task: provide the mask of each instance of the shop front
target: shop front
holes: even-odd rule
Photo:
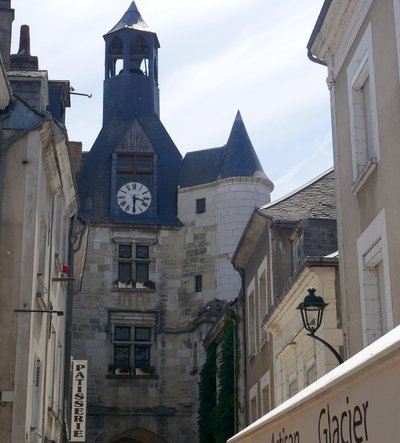
[[[340,443],[387,442],[394,443],[400,441],[400,327],[397,327],[350,359],[315,382],[230,439],[228,443]]]

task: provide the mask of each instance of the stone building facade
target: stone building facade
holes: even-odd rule
[[[263,172],[239,112],[225,146],[187,153],[183,158],[159,119],[158,64],[159,39],[143,20],[133,1],[120,21],[106,34],[103,126],[93,147],[85,156],[78,178],[82,217],[90,223],[85,273],[82,286],[74,301],[73,356],[77,359],[89,359],[87,443],[197,442],[197,396],[198,370],[203,361],[202,341],[223,305],[236,297],[240,287],[240,280],[232,266],[231,259],[235,246],[254,207],[269,202],[273,185]]]
[[[64,383],[68,369],[67,321],[71,288],[67,277],[72,259],[70,235],[77,215],[78,205],[74,179],[69,158],[68,138],[64,127],[64,111],[69,105],[69,85],[67,81],[53,83],[49,81],[47,71],[38,70],[38,59],[30,54],[28,26],[22,26],[19,53],[10,56],[11,26],[14,14],[10,1],[0,1],[1,53],[4,64],[0,61],[0,203],[0,346],[2,358],[0,364],[0,441],[5,443],[28,442],[62,442],[65,434],[66,414],[64,399],[66,388]]]
[[[346,356],[352,356],[400,323],[400,301],[399,297],[400,277],[397,271],[400,261],[400,248],[397,222],[400,206],[398,197],[399,183],[398,165],[400,160],[399,139],[399,103],[400,89],[399,76],[400,54],[400,4],[398,0],[360,1],[325,1],[308,45],[310,58],[327,67],[332,112],[334,157],[337,185],[338,216],[342,309],[345,320],[344,324]]]

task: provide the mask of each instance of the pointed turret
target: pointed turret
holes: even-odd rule
[[[107,34],[110,34],[125,28],[129,28],[141,31],[152,32],[150,28],[143,19],[140,14],[134,1],[132,1],[131,5],[121,19]]]
[[[248,177],[266,180],[270,192],[273,190],[274,186],[265,173],[263,169],[249,137],[242,119],[240,112],[238,110],[227,144],[223,147],[191,152],[187,153],[184,159],[180,180],[180,188],[188,187],[212,182],[217,180],[236,177]]]
[[[220,178],[224,178],[240,176],[247,177],[260,177],[267,178],[246,130],[240,111],[238,111],[225,149],[224,157],[222,161],[220,173]]]
[[[159,44],[157,36],[144,21],[134,2],[133,2],[120,20],[104,37],[106,43],[105,62],[104,97],[103,106],[103,124],[107,123],[113,117],[126,121],[139,116],[155,113],[159,116],[158,62],[158,52]]]

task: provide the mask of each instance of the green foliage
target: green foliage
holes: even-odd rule
[[[225,443],[235,432],[235,419],[237,399],[235,381],[235,371],[237,371],[237,355],[235,319],[232,312],[230,312],[224,323],[224,327],[222,345],[219,369],[219,382],[217,410],[218,424],[216,432],[216,443]]]
[[[216,352],[217,348],[215,343],[213,343],[206,349],[206,360],[200,372],[199,393],[199,408],[198,413],[199,439],[200,443],[212,443],[215,441],[213,437],[215,427],[213,411],[215,412],[217,391],[216,386],[216,373],[217,369],[216,362]]]
[[[237,320],[234,312],[229,311],[225,318],[221,348],[220,360],[218,367],[218,396],[216,390],[217,365],[216,360],[216,345],[213,343],[207,350],[206,361],[200,373],[199,394],[200,403],[198,420],[200,439],[200,443],[225,443],[235,432],[235,416],[238,405],[237,404],[236,378],[239,370],[239,354],[236,339],[236,324]]]

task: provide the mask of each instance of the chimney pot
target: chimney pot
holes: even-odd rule
[[[20,56],[31,56],[30,49],[30,33],[29,26],[27,25],[22,25],[20,29],[20,42],[19,49],[17,55]]]

